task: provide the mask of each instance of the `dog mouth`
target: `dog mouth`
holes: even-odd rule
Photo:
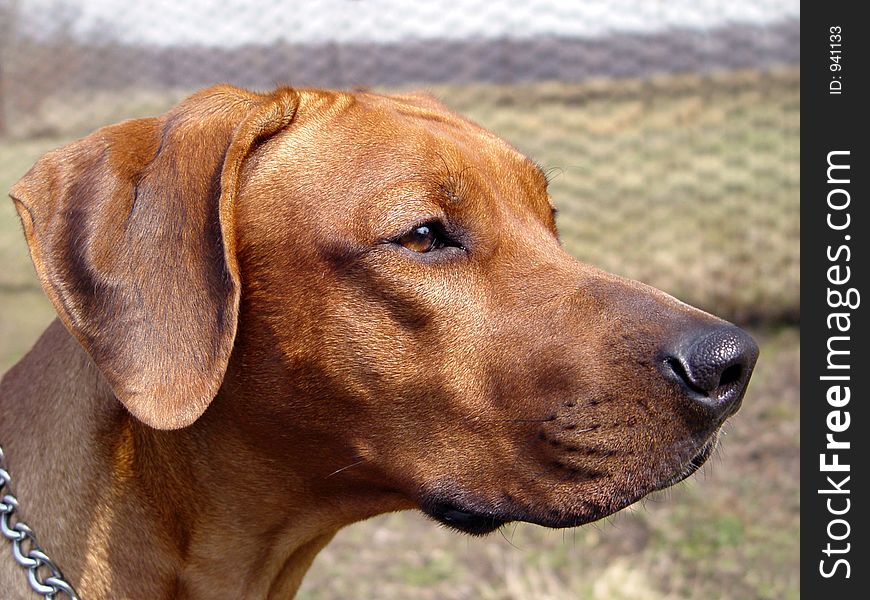
[[[628,498],[615,499],[612,505],[608,507],[588,504],[579,513],[548,510],[543,514],[532,507],[520,506],[515,501],[490,505],[452,494],[443,496],[433,495],[425,495],[420,507],[425,514],[442,525],[459,532],[475,536],[484,536],[511,522],[523,521],[551,528],[564,528],[580,526],[608,516],[641,499],[645,494],[637,497],[632,501]],[[703,466],[716,449],[719,435],[714,435],[673,475],[652,486],[648,493],[659,491],[675,485],[691,476]]]
[[[489,503],[479,501],[464,494],[450,494],[446,496],[425,496],[420,505],[421,510],[428,516],[437,522],[453,530],[476,536],[481,536],[491,533],[510,522],[525,522],[549,528],[566,528],[580,526],[607,516],[627,505],[615,503],[607,507],[585,502],[580,510],[562,510],[528,504],[519,501],[505,493],[501,502]]]
[[[442,525],[460,532],[477,536],[482,536],[495,531],[502,526],[512,521],[512,519],[506,519],[493,513],[464,507],[452,502],[436,500],[424,503],[422,508],[424,513]]]
[[[713,453],[717,446],[718,442],[718,434],[714,434],[701,448],[699,452],[692,457],[677,474],[659,484],[653,491],[659,491],[678,484],[692,475],[702,467]]]
[[[553,510],[542,511],[518,505],[506,506],[502,509],[493,509],[476,506],[463,502],[434,500],[424,502],[421,508],[426,515],[448,528],[464,533],[476,536],[486,535],[511,522],[525,522],[549,528],[567,528],[579,526],[598,520],[619,510],[623,506],[615,506],[608,510],[603,507],[589,505],[579,514]]]

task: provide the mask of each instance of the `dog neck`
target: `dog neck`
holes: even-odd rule
[[[20,515],[35,531],[45,551],[55,560],[83,598],[209,598],[218,595],[230,597],[287,598],[293,595],[315,556],[343,525],[383,511],[383,494],[371,499],[344,478],[334,484],[303,477],[305,456],[287,456],[277,464],[253,447],[233,416],[233,398],[219,398],[200,420],[184,430],[158,431],[140,424],[123,409],[86,353],[59,322],[54,322],[27,356],[5,376],[0,387],[0,436],[20,504]],[[0,589],[27,591],[25,572],[16,565],[8,548],[0,551]]]

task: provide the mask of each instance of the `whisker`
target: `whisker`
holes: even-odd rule
[[[502,538],[512,547],[518,550],[520,549],[515,545],[512,542],[505,534],[504,531],[504,527],[499,527],[498,530]]]
[[[522,423],[526,422],[530,423],[543,422],[548,422],[554,420],[551,416],[546,418],[534,419],[520,419],[522,418],[514,419],[496,419],[488,420],[491,422],[518,422]]]
[[[329,478],[352,467],[357,466],[365,462],[367,459],[362,459],[358,461],[341,468],[340,468],[326,476],[325,478]]]
[[[554,167],[556,166],[543,169],[544,174],[546,179],[548,183],[552,182],[553,180],[562,175],[564,175],[564,169],[560,167]]]

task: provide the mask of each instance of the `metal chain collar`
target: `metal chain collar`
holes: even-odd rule
[[[27,579],[32,589],[40,596],[50,599],[57,599],[59,594],[65,594],[70,600],[80,600],[72,586],[65,579],[60,570],[42,550],[38,544],[34,533],[26,524],[15,517],[15,513],[18,508],[18,502],[11,489],[12,479],[5,467],[3,449],[0,445],[0,534],[12,543],[12,554],[18,565],[27,570]]]

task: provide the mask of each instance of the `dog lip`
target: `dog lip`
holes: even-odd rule
[[[610,513],[579,514],[561,515],[557,517],[549,517],[533,514],[526,510],[518,509],[516,514],[509,516],[488,511],[463,507],[450,503],[435,503],[423,507],[424,513],[441,524],[460,532],[477,536],[482,536],[493,532],[506,524],[518,521],[525,522],[549,528],[566,528],[580,526],[599,519]]]
[[[718,435],[713,435],[701,448],[699,452],[693,456],[680,472],[657,486],[654,491],[662,490],[677,484],[691,476],[704,465],[715,449],[718,441]]]
[[[553,511],[548,514],[512,501],[509,506],[503,505],[499,508],[474,501],[470,501],[429,497],[424,499],[421,504],[421,510],[428,516],[442,525],[463,533],[478,536],[486,535],[511,522],[525,522],[549,528],[566,528],[580,526],[607,516],[619,509],[607,511],[597,506],[589,505],[585,511],[564,513]]]
[[[549,528],[567,528],[581,526],[608,516],[635,502],[648,493],[662,490],[672,486],[688,478],[704,465],[715,449],[718,441],[718,435],[714,434],[701,446],[699,451],[685,464],[679,472],[636,497],[622,499],[609,506],[587,504],[584,510],[548,514],[514,502],[491,506],[463,495],[457,496],[455,492],[442,495],[424,496],[419,506],[426,515],[445,526],[460,532],[477,536],[482,536],[493,532],[508,523],[519,521],[526,522]]]
[[[492,513],[461,507],[451,502],[440,501],[426,502],[422,508],[423,512],[443,525],[467,534],[476,535],[484,535],[492,532],[510,521]]]

